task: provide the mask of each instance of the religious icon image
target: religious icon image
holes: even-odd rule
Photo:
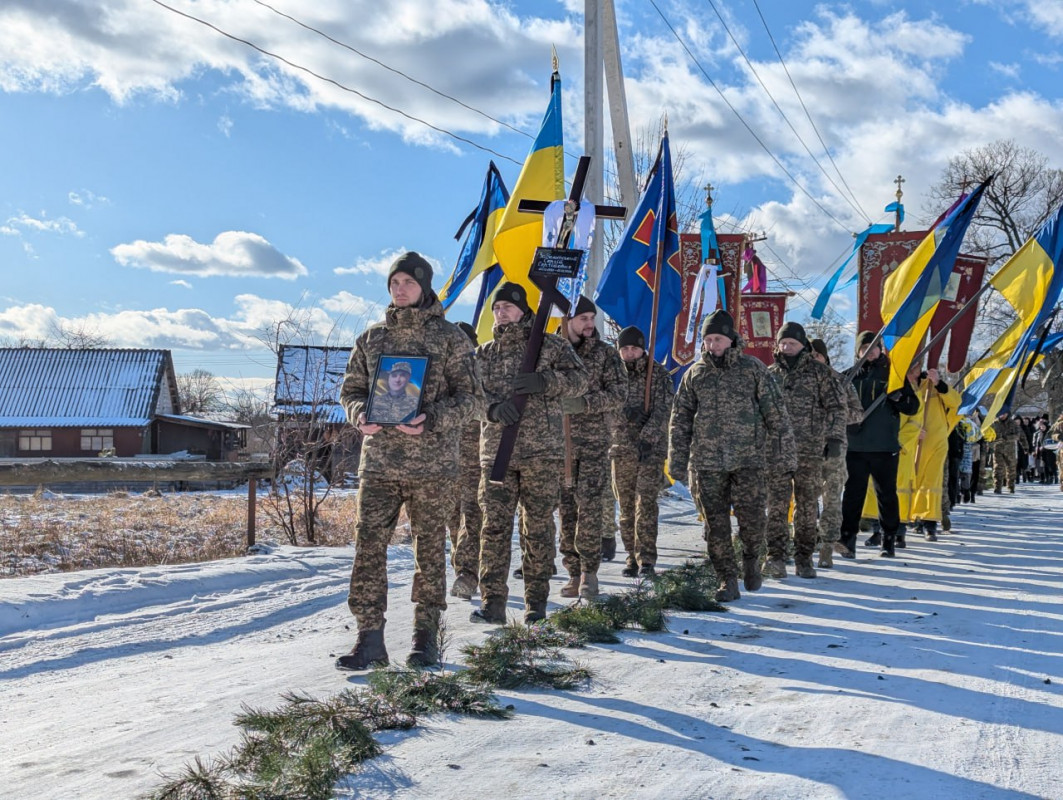
[[[772,338],[773,336],[771,321],[771,313],[768,311],[751,311],[750,318],[753,338],[761,339],[764,338]]]
[[[409,422],[420,414],[423,389],[430,358],[426,356],[394,355],[382,355],[379,359],[374,377],[366,418],[368,423],[380,425],[401,425]]]

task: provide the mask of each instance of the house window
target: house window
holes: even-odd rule
[[[41,430],[35,429],[29,430],[21,430],[19,434],[19,449],[22,451],[52,451],[52,434],[51,430],[45,429]]]
[[[97,452],[114,447],[113,429],[98,428],[94,429],[81,429],[81,450]]]

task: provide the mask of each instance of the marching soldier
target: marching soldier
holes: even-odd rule
[[[582,395],[562,399],[563,408],[570,421],[572,452],[573,487],[562,487],[560,507],[560,548],[563,564],[571,576],[560,592],[563,597],[594,598],[598,593],[597,573],[602,559],[601,549],[605,533],[602,497],[608,493],[610,431],[611,417],[619,410],[627,395],[628,376],[617,351],[597,337],[595,330],[596,307],[590,299],[581,296],[567,325],[567,337],[587,371],[588,388]]]
[[[705,516],[709,556],[721,586],[715,598],[722,603],[739,599],[737,564],[731,533],[730,511],[733,504],[743,548],[744,588],[753,592],[761,587],[760,561],[765,545],[765,512],[767,500],[762,464],[766,451],[778,446],[783,455],[794,453],[794,442],[789,417],[777,385],[760,361],[742,353],[732,317],[724,310],[716,310],[703,323],[702,357],[685,373],[675,397],[670,424],[669,467],[675,480],[688,481],[688,463],[693,469],[702,510]],[[788,472],[795,466],[785,463],[778,466]]]
[[[846,402],[829,367],[812,358],[810,345],[803,327],[796,322],[785,322],[778,331],[775,362],[767,369],[779,385],[792,425],[796,447],[797,469],[790,475],[777,468],[768,471],[768,530],[767,537],[768,559],[764,572],[771,578],[785,578],[789,532],[788,513],[792,496],[794,500],[794,553],[796,575],[802,578],[817,577],[811,558],[816,547],[818,507],[824,459],[841,459],[846,432]]]
[[[628,374],[627,398],[621,413],[614,417],[612,446],[609,451],[612,462],[613,489],[620,508],[620,534],[627,556],[622,574],[626,577],[654,575],[657,558],[658,510],[658,496],[664,483],[664,461],[667,455],[668,425],[674,392],[672,378],[661,364],[651,360],[646,350],[645,337],[637,327],[629,326],[620,332],[617,345]],[[650,411],[645,410],[646,371],[652,368]]]
[[[579,396],[587,390],[587,373],[566,338],[546,333],[536,368],[534,372],[520,372],[534,318],[522,285],[506,282],[498,288],[493,302],[494,340],[477,347],[476,359],[488,403],[480,441],[481,479],[478,498],[485,518],[481,532],[479,572],[481,607],[470,616],[474,622],[505,624],[515,509],[520,506],[523,530],[522,567],[525,590],[525,623],[544,620],[553,566],[555,528],[552,515],[558,504],[564,454],[562,398]],[[519,435],[503,482],[496,485],[489,480],[503,429],[520,421]],[[529,396],[522,414],[510,399],[515,394]]]
[[[452,546],[451,561],[456,577],[450,595],[469,600],[478,588],[480,533],[483,517],[479,504],[478,493],[480,477],[479,448],[481,420],[475,418],[466,422],[461,433],[459,448],[460,475],[456,495],[448,522]],[[468,336],[473,349],[478,344],[476,331],[469,323],[457,322],[458,327]]]
[[[411,599],[415,602],[413,642],[407,663],[418,668],[438,661],[437,634],[441,612],[445,609],[445,521],[458,471],[458,435],[464,423],[482,409],[483,393],[476,379],[467,336],[443,318],[443,310],[431,286],[432,266],[416,252],[407,252],[394,261],[387,279],[391,299],[384,321],[367,329],[357,340],[349,359],[339,397],[348,419],[363,435],[354,537],[355,554],[347,603],[358,624],[358,639],[353,651],[336,660],[339,669],[360,670],[390,662],[383,638],[387,604],[387,547],[404,503],[410,518],[415,565]],[[421,390],[421,413],[394,428],[368,423],[365,414],[379,360],[390,354],[430,357]]]

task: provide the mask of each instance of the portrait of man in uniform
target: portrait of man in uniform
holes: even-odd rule
[[[383,355],[379,360],[367,415],[367,422],[380,425],[399,425],[409,422],[420,413],[422,389],[428,365],[428,356]]]

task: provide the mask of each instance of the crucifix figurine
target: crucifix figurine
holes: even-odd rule
[[[545,270],[540,263],[540,257],[574,252],[579,257],[570,261],[577,269],[582,258],[582,251],[569,251],[568,246],[574,226],[575,215],[579,212],[584,187],[591,160],[589,156],[582,156],[579,161],[565,208],[565,216],[560,233],[552,248],[538,248],[530,273],[531,279],[542,292],[520,369],[521,372],[535,372],[551,310],[555,304],[566,316],[569,311],[569,300],[557,288],[558,277],[575,277],[575,272],[568,275]],[[490,476],[491,482],[502,483],[515,447],[520,425],[519,421],[503,428],[499,446]],[[596,217],[622,220],[627,212],[624,207],[595,205]],[[523,199],[519,202],[518,211],[543,214],[551,201]],[[512,395],[511,402],[523,414],[528,395]]]

